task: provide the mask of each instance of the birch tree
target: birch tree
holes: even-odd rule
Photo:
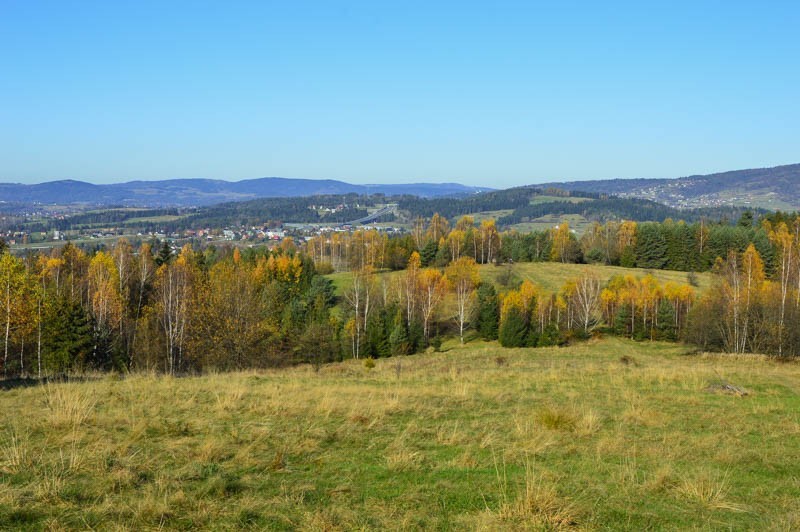
[[[2,293],[2,301],[4,321],[3,371],[4,377],[8,375],[8,360],[9,356],[12,322],[15,318],[20,301],[22,297],[22,291],[24,271],[24,267],[21,261],[9,253],[5,252],[0,255],[0,290]]]
[[[426,341],[430,338],[430,324],[433,317],[446,292],[446,282],[439,270],[431,268],[426,268],[420,273],[419,277],[420,295],[420,306],[423,322],[423,335]]]
[[[166,344],[165,361],[165,370],[172,375],[181,370],[184,362],[184,352],[187,326],[191,309],[192,283],[194,275],[193,260],[193,252],[187,244],[183,249],[178,258],[172,263],[162,264],[156,272],[156,290],[157,298],[156,309],[158,320]]]
[[[446,278],[449,285],[453,291],[456,297],[456,320],[459,325],[459,334],[461,343],[464,344],[464,329],[468,319],[472,314],[472,309],[474,298],[474,290],[480,280],[478,267],[474,259],[467,257],[462,257],[451,263],[446,270]]]
[[[590,332],[598,323],[601,287],[601,281],[594,275],[587,271],[583,275],[574,281],[574,291],[573,296],[576,309],[576,317],[579,324],[586,333]]]

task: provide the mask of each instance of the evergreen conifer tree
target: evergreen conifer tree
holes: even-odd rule
[[[527,333],[527,326],[525,318],[518,309],[512,308],[505,312],[500,324],[498,335],[500,343],[503,347],[521,347],[525,345]]]
[[[477,307],[476,305],[477,316],[475,322],[477,331],[482,339],[489,340],[495,340],[498,338],[499,314],[499,304],[496,291],[492,283],[483,283],[478,287],[477,294]]]

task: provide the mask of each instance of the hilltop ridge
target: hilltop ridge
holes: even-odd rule
[[[737,170],[704,175],[695,175],[671,179],[618,179],[560,182],[555,182],[544,185],[564,189],[615,195],[621,197],[647,199],[678,208],[718,207],[723,206],[745,206],[775,210],[800,210],[800,163],[773,167]]]

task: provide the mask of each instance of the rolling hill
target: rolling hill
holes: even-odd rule
[[[774,167],[731,171],[706,175],[696,175],[674,179],[619,179],[563,182],[544,185],[564,189],[615,195],[621,197],[648,199],[677,208],[718,207],[720,206],[749,206],[775,210],[800,210],[800,163]]]
[[[454,183],[427,183],[358,185],[335,180],[322,180],[268,177],[233,182],[221,180],[203,179],[181,179],[154,181],[133,181],[124,183],[99,185],[75,180],[63,180],[31,185],[12,183],[0,184],[0,202],[12,203],[75,204],[80,203],[100,206],[119,205],[143,207],[196,206],[261,198],[309,196],[352,193],[363,194],[408,194],[423,197],[465,195],[490,189],[483,187],[472,187]]]

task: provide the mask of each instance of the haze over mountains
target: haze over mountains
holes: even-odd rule
[[[0,201],[18,203],[71,204],[81,203],[100,206],[109,205],[120,205],[144,207],[183,206],[199,206],[231,201],[239,201],[271,197],[288,197],[354,193],[363,194],[383,193],[388,195],[407,194],[423,197],[434,197],[469,194],[491,189],[483,187],[474,187],[453,183],[431,183],[358,185],[335,180],[321,180],[269,177],[232,182],[209,179],[178,179],[155,181],[136,181],[114,184],[94,184],[73,180],[63,180],[31,185],[19,184],[0,184]]]
[[[99,185],[73,180],[64,180],[31,185],[19,184],[0,184],[0,202],[30,204],[84,204],[100,206],[121,205],[143,207],[176,207],[209,205],[223,202],[270,198],[356,193],[360,194],[413,195],[427,198],[471,194],[492,189],[451,183],[386,184],[362,185],[335,180],[297,179],[274,177],[235,181],[207,179],[178,179],[155,181],[138,181]],[[677,208],[732,206],[749,206],[777,210],[800,210],[800,163],[769,168],[738,170],[706,175],[696,175],[674,179],[619,179],[561,182],[553,182],[536,186],[607,194],[621,197],[648,199]]]

